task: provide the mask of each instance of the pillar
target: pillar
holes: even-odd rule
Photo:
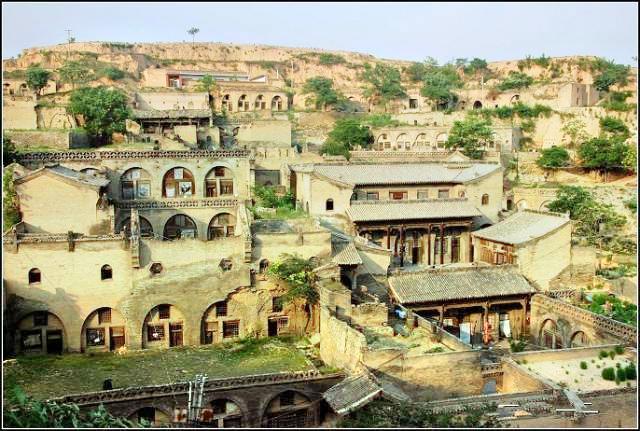
[[[400,257],[400,266],[403,267],[404,265],[405,237],[404,226],[400,226],[400,233],[399,237],[400,243],[399,251]]]
[[[387,245],[387,249],[390,249],[390,234],[391,228],[389,225],[386,230],[386,237],[387,235],[386,241]]]
[[[429,223],[427,231],[427,264],[430,265],[431,265],[431,226]]]
[[[483,305],[483,342],[484,344],[488,344],[490,337],[490,332],[489,328],[488,319],[489,310],[490,306],[488,302]]]
[[[444,224],[440,224],[440,265],[444,264],[444,237],[445,239],[444,233],[444,229],[445,225]]]

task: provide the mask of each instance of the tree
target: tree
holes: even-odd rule
[[[16,160],[17,154],[16,150],[15,145],[10,138],[4,137],[2,138],[3,146],[3,166],[6,166],[12,163]]]
[[[488,71],[488,64],[486,60],[478,58],[473,58],[470,62],[466,62],[462,65],[465,74],[471,75],[475,74],[479,72],[484,72]]]
[[[398,69],[378,62],[373,68],[368,62],[364,67],[364,71],[361,75],[361,79],[365,81],[368,85],[364,91],[364,95],[369,98],[372,103],[376,104],[381,103],[386,105],[389,101],[407,96],[404,88],[401,83],[401,75]]]
[[[493,132],[491,128],[491,121],[473,115],[469,115],[462,121],[455,121],[453,126],[450,131],[449,136],[445,144],[447,148],[461,149],[464,154],[473,159],[479,159],[483,156],[485,146],[494,142]]]
[[[87,82],[90,78],[91,72],[82,62],[78,61],[66,61],[61,68],[57,70],[61,80],[66,83],[71,83],[73,89],[75,89],[75,85],[79,83],[81,84]]]
[[[530,86],[533,82],[533,78],[524,73],[520,72],[511,71],[507,77],[500,83],[496,87],[499,91],[504,91],[512,89],[517,89],[526,88]]]
[[[45,88],[51,76],[51,72],[40,67],[39,64],[35,64],[29,66],[26,72],[26,85],[33,90],[39,95],[44,87]]]
[[[12,428],[123,428],[150,427],[149,423],[143,419],[139,422],[134,422],[127,419],[111,415],[102,404],[88,413],[81,413],[78,405],[70,403],[59,403],[52,401],[39,401],[27,396],[19,387],[14,387],[3,408],[3,425]]]
[[[600,58],[593,61],[591,68],[599,73],[594,78],[593,82],[597,90],[602,91],[609,91],[609,88],[613,85],[626,85],[628,81],[629,70],[629,66],[614,63],[613,61],[608,61]]]
[[[569,164],[569,154],[565,148],[553,146],[553,147],[546,149],[542,151],[540,156],[536,162],[540,167],[547,168],[553,168],[564,167]]]
[[[115,81],[123,79],[125,75],[124,71],[112,66],[109,66],[102,70],[102,74],[110,79],[110,80]]]
[[[593,138],[585,142],[579,147],[578,152],[583,167],[593,169],[597,169],[605,172],[609,170],[624,167],[624,161],[629,151],[629,146],[625,144],[623,139],[618,136],[608,137],[600,136],[602,137]]]
[[[210,93],[216,89],[217,85],[212,75],[206,74],[198,81],[197,90],[205,92]]]
[[[309,100],[314,104],[316,109],[323,109],[327,106],[335,106],[340,102],[344,100],[344,96],[333,88],[333,82],[331,79],[319,76],[318,76],[307,79],[302,90],[303,94],[313,94],[313,98]]]
[[[570,142],[570,146],[576,145],[588,139],[589,136],[586,132],[586,124],[581,120],[576,118],[565,122],[561,129],[565,136],[569,138]]]
[[[599,124],[602,132],[608,134],[612,136],[617,136],[624,140],[626,140],[630,135],[629,129],[622,120],[611,116],[607,116],[599,119]]]
[[[101,142],[110,142],[112,133],[116,132],[125,133],[125,121],[130,115],[125,94],[116,89],[101,86],[93,88],[82,88],[74,91],[71,95],[69,105],[67,109],[70,114],[82,116],[84,121],[83,128],[94,138]]]
[[[192,45],[196,44],[195,43],[195,35],[200,31],[199,28],[193,27],[186,32],[192,36]]]
[[[321,149],[322,154],[339,155],[343,155],[348,159],[351,150],[358,146],[365,147],[369,147],[374,140],[369,128],[362,125],[359,119],[353,118],[347,118],[336,121],[333,130],[330,132],[327,140]]]
[[[12,167],[4,169],[3,174],[3,232],[9,229],[20,221],[20,215],[17,195],[15,189],[13,179],[14,172]]]

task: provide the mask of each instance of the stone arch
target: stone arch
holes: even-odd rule
[[[540,327],[539,336],[539,344],[546,348],[553,349],[561,349],[564,345],[564,341],[560,329],[556,320],[550,318],[545,319]]]
[[[389,138],[387,133],[383,133],[378,136],[378,138],[376,144],[378,150],[382,151],[383,150],[390,149],[391,145],[391,142]]]
[[[482,109],[483,106],[481,102],[482,101],[476,100],[473,105],[473,109],[475,110],[478,109]]]
[[[409,137],[406,133],[402,133],[397,136],[395,143],[395,149],[401,150],[405,150],[410,148],[411,147],[411,143],[409,139]]]
[[[99,171],[99,169],[92,167],[88,167],[80,170],[80,172],[86,174],[84,175],[88,175],[95,176]]]
[[[436,137],[436,148],[439,149],[446,149],[445,145],[448,139],[448,134],[443,132],[443,133],[438,134]]]
[[[132,413],[126,416],[128,419],[138,423],[143,418],[151,423],[152,426],[156,427],[171,423],[172,421],[172,414],[164,408],[154,405],[152,406],[148,406],[142,407],[136,406],[136,410]]]
[[[272,98],[271,105],[271,110],[274,111],[282,111],[283,109],[283,99],[278,95],[277,95]]]
[[[255,102],[254,103],[254,109],[257,110],[265,110],[266,108],[266,101],[265,97],[261,94],[259,94],[256,98]]]
[[[520,95],[518,94],[514,94],[510,99],[510,103],[513,104],[518,103],[520,100]]]
[[[184,214],[176,214],[168,219],[164,226],[163,235],[163,240],[171,240],[187,238],[197,238],[198,236],[197,228],[196,224],[192,218]]]
[[[589,339],[586,334],[583,330],[579,329],[574,332],[570,337],[570,341],[568,347],[585,347],[590,345]]]
[[[42,274],[41,269],[33,267],[35,268],[31,268],[28,272],[28,284],[30,285],[37,284],[41,283],[42,278]]]
[[[120,177],[121,195],[122,199],[128,200],[131,199],[146,199],[151,198],[151,175],[145,169],[138,167],[134,167],[125,171]]]
[[[523,210],[528,208],[528,203],[526,199],[520,199],[516,204],[516,208],[519,210]]]
[[[249,102],[248,97],[245,93],[239,97],[237,107],[238,105],[238,111],[241,112],[245,112],[250,110],[250,106]]]
[[[241,403],[236,397],[222,396],[214,397],[207,402],[205,407],[202,412],[202,421],[206,423],[215,423],[214,428],[239,428],[247,425],[246,423],[247,419],[244,412],[247,410],[246,406],[241,407]]]
[[[48,310],[39,310],[28,313],[17,320],[15,339],[16,343],[16,352],[26,354],[61,354],[68,350],[68,344],[67,331],[62,320],[54,313]]]
[[[139,216],[139,224],[140,236],[143,238],[154,238],[154,233],[152,224],[145,217]],[[124,231],[126,236],[129,237],[131,236],[131,218],[127,216],[120,224],[120,228],[118,231],[120,232]]]
[[[221,110],[225,110],[229,112],[233,112],[233,105],[231,102],[231,98],[230,94],[226,94],[222,97],[221,102]]]
[[[84,320],[81,330],[81,340],[80,344],[82,352],[109,351],[113,351],[125,345],[127,341],[126,330],[125,330],[127,323],[122,314],[116,309],[108,307],[101,307],[90,313]]]
[[[205,177],[204,192],[205,197],[233,196],[236,188],[234,172],[228,167],[219,165],[210,169]]]
[[[539,211],[549,211],[548,205],[553,201],[551,200],[545,200],[544,203],[543,201],[539,207]]]
[[[188,329],[186,325],[186,315],[173,304],[164,303],[153,307],[147,314],[143,322],[142,329],[142,348],[161,348],[182,346]]]
[[[313,404],[310,397],[302,391],[288,389],[281,392],[272,397],[266,404],[261,417],[261,423],[262,427],[272,428],[285,427],[305,428],[313,425],[315,413],[312,409]]]
[[[416,137],[415,141],[414,142],[414,148],[419,149],[426,149],[428,145],[428,141],[427,136],[425,133],[419,133]]]
[[[190,170],[183,167],[175,167],[170,169],[164,174],[162,184],[162,197],[168,198],[185,197],[190,197],[195,196],[196,192],[194,176]]]
[[[230,213],[224,212],[216,215],[212,218],[208,226],[207,239],[212,240],[218,238],[229,237],[234,236],[236,225],[236,217]]]
[[[202,314],[200,325],[200,343],[204,345],[222,342],[224,338],[235,338],[234,334],[224,333],[225,327],[224,323],[228,315],[228,297],[224,297],[212,303],[206,308]]]

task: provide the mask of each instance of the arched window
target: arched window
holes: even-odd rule
[[[280,111],[283,109],[283,105],[282,98],[279,96],[274,96],[271,103],[271,110],[274,111]]]
[[[222,213],[213,217],[209,225],[208,232],[208,240],[212,240],[218,238],[234,236],[236,220],[234,216],[228,213]]]
[[[426,134],[422,133],[418,134],[415,140],[414,145],[417,149],[424,149],[428,144],[427,138]]]
[[[189,238],[197,238],[197,230],[195,222],[189,217],[183,214],[179,214],[173,216],[166,222],[163,235],[165,240],[171,240]]]
[[[482,103],[479,101],[475,101],[473,105],[473,109],[475,110],[476,109],[481,109],[482,107]]]
[[[239,98],[238,103],[238,111],[249,111],[249,101],[246,95],[243,95]]]
[[[29,271],[28,276],[29,285],[30,284],[41,283],[41,271],[37,268],[33,268]]]
[[[223,96],[221,103],[221,109],[224,110],[231,112],[232,110],[232,105],[231,101],[230,96],[231,95],[227,94]]]
[[[180,197],[190,197],[195,195],[195,183],[193,174],[187,169],[180,167],[170,169],[164,176],[163,181],[163,197],[171,198]]]
[[[436,145],[438,149],[444,149],[445,147],[445,145],[448,139],[448,135],[445,133],[440,133],[436,138]]]
[[[139,168],[132,168],[123,173],[120,179],[121,184],[122,198],[126,200],[133,199],[145,199],[151,197],[151,176],[146,170]]]
[[[234,183],[232,171],[228,168],[219,166],[220,167],[215,167],[209,171],[205,178],[205,197],[230,196],[234,194]]]
[[[112,279],[112,269],[110,265],[103,265],[101,268],[101,280],[108,280]]]
[[[386,133],[383,133],[378,137],[377,142],[377,147],[376,149],[381,151],[392,148],[391,147],[391,143]]]
[[[411,145],[407,134],[403,133],[396,138],[396,149],[401,150],[409,149]]]
[[[484,205],[488,205],[489,203],[489,195],[487,194],[483,194],[481,200],[481,204]]]
[[[266,272],[268,268],[270,263],[268,259],[262,259],[259,263],[259,273],[262,274]]]
[[[265,110],[266,108],[266,101],[263,95],[258,95],[255,101],[254,108],[256,110]]]
[[[327,199],[326,202],[325,209],[328,211],[333,211],[334,209],[334,203],[333,199]]]

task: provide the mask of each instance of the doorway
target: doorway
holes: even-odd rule
[[[63,351],[62,332],[61,330],[51,330],[46,332],[47,352],[48,354],[52,354],[61,355]]]
[[[180,321],[180,323],[169,323],[170,339],[170,347],[183,346],[183,325]]]
[[[269,319],[268,322],[268,336],[270,337],[277,336],[278,334],[278,329],[277,320],[275,319]]]
[[[124,327],[112,327],[108,330],[110,331],[110,350],[113,351],[118,349],[124,346],[125,342],[124,331]]]

